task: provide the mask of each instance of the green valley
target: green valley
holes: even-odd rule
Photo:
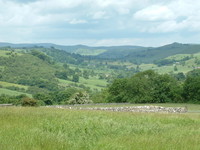
[[[186,79],[188,72],[199,69],[200,65],[200,45],[186,44],[174,43],[160,47],[153,48],[153,47],[128,46],[98,47],[91,47],[82,45],[72,46],[61,46],[53,44],[18,44],[1,43],[0,45],[4,45],[0,49],[0,94],[4,94],[9,96],[24,94],[30,97],[37,97],[38,94],[46,95],[49,99],[51,104],[57,103],[56,98],[51,95],[56,95],[60,92],[73,88],[77,91],[87,91],[95,103],[101,101],[96,98],[102,95],[106,96],[109,93],[104,93],[109,88],[116,79],[122,79],[129,78],[140,72],[144,72],[148,70],[151,70],[161,75],[167,74],[174,78],[183,84]],[[67,98],[63,98],[58,103],[64,103],[70,96]],[[113,101],[111,97],[110,100],[102,100],[103,103]],[[75,93],[72,91],[71,96]]]

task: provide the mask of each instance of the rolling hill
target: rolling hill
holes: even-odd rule
[[[7,46],[15,48],[25,48],[23,47],[30,48],[52,48],[51,52],[47,52],[49,56],[50,55],[52,54],[49,53],[53,53],[53,49],[58,49],[73,54],[79,54],[83,56],[92,56],[89,58],[96,59],[100,59],[111,60],[115,59],[120,60],[124,60],[139,64],[144,63],[152,63],[158,60],[163,59],[170,56],[178,54],[194,54],[198,52],[200,52],[200,45],[198,44],[188,44],[174,43],[166,45],[159,47],[153,47],[131,46],[111,46],[109,47],[105,46],[97,47],[93,47],[82,45],[67,46],[59,45],[48,43],[23,44],[22,44],[0,43],[0,47],[5,47]],[[79,55],[74,55],[75,57]],[[78,59],[83,59],[79,57]],[[58,51],[56,52],[60,52],[62,51]],[[55,51],[54,53],[53,55],[55,55]]]
[[[153,70],[160,73],[166,73],[175,74],[182,73],[186,74],[187,72],[200,67],[200,45],[175,43],[158,47],[125,46],[97,47],[91,47],[82,45],[70,46],[63,46],[52,44],[22,44],[0,43],[0,85],[1,91],[6,91],[4,89],[25,93],[33,94],[37,92],[45,92],[59,90],[59,87],[63,88],[74,87],[96,90],[99,90],[106,87],[107,84],[116,78],[121,78],[131,76],[138,71]],[[79,77],[78,81],[75,81],[75,76]],[[20,88],[23,86],[27,88]]]

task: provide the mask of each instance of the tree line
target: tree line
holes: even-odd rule
[[[25,96],[8,97],[4,95],[0,97],[0,103],[5,103],[26,104],[32,104],[35,99],[35,103],[42,105],[67,104],[86,103],[92,103],[90,102],[99,103],[122,103],[126,102],[133,103],[190,103],[200,103],[200,70],[194,70],[188,73],[185,80],[179,80],[175,77],[168,74],[159,74],[151,70],[137,73],[129,78],[124,78],[116,79],[105,89],[100,92],[95,93],[95,92],[81,90],[76,88],[68,88],[64,90],[58,91],[54,91],[47,93],[38,93],[34,94],[32,99]]]
[[[159,74],[151,70],[147,70],[149,71],[140,72],[129,78],[117,79],[111,84],[109,86],[107,89],[107,93],[106,100],[108,102],[118,102],[123,103],[121,102],[140,103],[168,103],[166,102],[175,103],[189,102],[194,103],[200,103],[200,70],[194,70],[188,73],[185,80],[181,81],[174,77],[168,74]]]

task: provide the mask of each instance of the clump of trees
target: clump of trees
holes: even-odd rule
[[[26,95],[22,94],[23,95],[14,96],[10,96],[2,94],[1,96],[0,94],[0,104],[11,104],[16,105],[27,106],[31,107],[29,106],[38,106],[43,104],[42,101],[37,100],[33,98],[31,98]]]
[[[41,101],[44,102],[45,105],[61,104],[65,104],[68,103],[68,102],[73,95],[79,90],[75,88],[68,88],[64,90],[57,91],[46,93],[38,93],[33,95],[33,98]]]
[[[62,104],[73,104],[98,103],[121,103],[125,102],[136,103],[182,103],[180,102],[200,103],[200,69],[197,69],[190,72],[186,75],[179,73],[176,75],[163,74],[159,74],[151,70],[146,71],[137,73],[131,77],[125,78],[120,78],[116,79],[105,89],[100,92],[82,91],[77,88],[69,88],[51,91],[43,91],[40,87],[32,86],[33,89],[27,89],[35,91],[32,98],[27,98],[27,95],[14,96],[0,95],[0,103],[11,103],[16,105],[29,106],[47,105]]]
[[[89,97],[89,93],[85,91],[80,91],[80,89],[74,88],[67,88],[67,89],[59,91],[50,92],[44,93],[43,92],[41,93],[34,94],[33,97],[29,97],[26,95],[12,96],[4,95],[0,95],[0,104],[9,104],[25,106],[38,106],[45,105],[70,104],[85,104],[92,103],[92,101]]]
[[[187,101],[194,103],[200,103],[200,70],[198,70],[200,69],[189,72],[185,81],[183,85],[183,96],[186,102]]]
[[[159,74],[151,70],[146,71],[142,72],[136,74],[130,78],[117,79],[108,87],[107,92],[107,96],[106,98],[108,102],[120,102],[143,103],[153,103],[182,102],[192,102],[199,103],[200,101],[200,70],[195,70],[189,73],[188,74],[185,81],[183,82],[178,81],[176,78],[170,75],[166,74]]]

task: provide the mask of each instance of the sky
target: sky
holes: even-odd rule
[[[120,0],[0,0],[0,42],[21,43],[52,43],[64,45],[71,45],[82,44],[90,46],[108,46],[129,45],[152,46],[159,46],[175,42],[186,43],[193,43],[200,44],[200,0]]]

